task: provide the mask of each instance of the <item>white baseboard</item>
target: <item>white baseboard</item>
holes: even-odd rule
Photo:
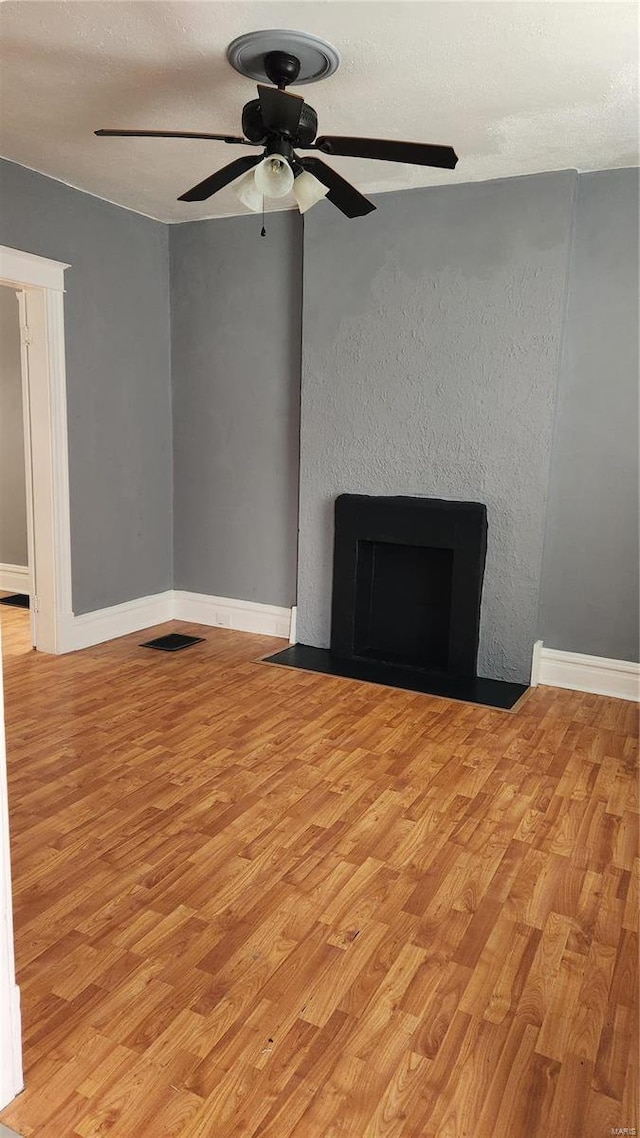
[[[62,633],[60,640],[60,652],[64,653],[89,647],[175,619],[195,623],[289,639],[291,623],[291,609],[266,604],[181,591],[169,590],[163,593],[137,599],[86,614],[74,615]]]
[[[293,645],[297,643],[297,606],[293,606],[290,610],[291,614],[289,632],[289,643]]]
[[[92,646],[175,619],[194,623],[283,638],[294,644],[297,610],[254,602],[182,591],[170,591],[130,601],[119,605],[73,617],[62,637],[60,651],[64,653]],[[640,664],[546,648],[541,640],[534,644],[530,686],[541,684],[640,702]]]
[[[61,652],[75,651],[111,640],[171,620],[173,616],[173,591],[167,592],[137,599],[96,611],[73,616],[61,638]]]
[[[0,564],[0,590],[16,593],[29,594],[31,590],[30,573],[28,566],[20,566],[8,564]]]
[[[0,1053],[4,1059],[0,1071],[0,1111],[7,1107],[24,1088],[22,1057],[20,990],[17,985],[12,984],[7,994],[8,1004],[7,1013],[0,1025]],[[11,946],[11,955],[13,958],[13,946]],[[11,967],[14,967],[12,959]]]
[[[297,610],[254,602],[182,591],[169,591],[73,617],[61,638],[60,651],[64,653],[92,646],[175,619],[194,623],[283,638],[294,644]],[[531,674],[531,686],[542,684],[640,702],[640,664],[545,648],[542,640],[534,644]]]
[[[279,637],[288,639],[291,625],[291,609],[254,602],[175,590],[173,594],[174,602],[173,615],[176,619],[218,627]]]
[[[547,648],[539,641],[534,647],[531,686],[536,683],[640,702],[640,664]]]
[[[543,647],[543,640],[539,640],[534,643],[532,655],[531,675],[530,680],[530,686],[533,687],[537,686],[540,682],[540,658]]]

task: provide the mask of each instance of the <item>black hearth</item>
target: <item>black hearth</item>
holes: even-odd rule
[[[345,494],[336,499],[331,635],[330,650],[299,644],[268,658],[269,662],[509,709],[518,701],[527,686],[476,676],[482,587],[487,544],[487,513],[484,504],[409,497],[375,497]]]

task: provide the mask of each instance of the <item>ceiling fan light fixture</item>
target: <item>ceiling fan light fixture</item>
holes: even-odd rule
[[[300,159],[297,149],[339,157],[365,159],[453,170],[459,159],[451,146],[366,137],[319,135],[317,113],[300,95],[286,92],[289,85],[312,82],[336,71],[340,55],[329,44],[309,34],[276,29],[246,34],[233,41],[228,50],[228,60],[238,72],[258,80],[257,96],[242,107],[242,136],[191,131],[127,129],[99,129],[95,134],[121,137],[202,139],[261,149],[263,154],[237,157],[179,196],[181,202],[204,202],[233,182],[239,200],[254,213],[263,209],[264,198],[279,199],[293,192],[301,213],[305,212],[324,197],[347,218],[365,217],[377,207],[317,154]]]
[[[294,186],[294,174],[288,162],[280,154],[270,154],[256,167],[254,176],[256,189],[260,194],[270,198],[278,198],[286,196]]]
[[[302,171],[295,179],[293,187],[293,191],[300,213],[304,213],[328,194],[328,188],[316,177],[307,171]]]
[[[256,213],[262,212],[263,204],[263,196],[256,186],[255,172],[251,170],[242,177],[236,184],[234,188],[237,197],[248,209]]]

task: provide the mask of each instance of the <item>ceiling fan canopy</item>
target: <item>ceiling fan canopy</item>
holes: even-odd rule
[[[270,83],[258,82],[258,97],[249,101],[242,109],[242,136],[194,132],[130,129],[100,129],[94,133],[99,136],[180,138],[221,141],[231,145],[259,147],[263,153],[240,156],[181,195],[178,200],[190,202],[205,200],[239,178],[238,197],[256,213],[262,208],[264,197],[280,197],[292,188],[302,213],[324,196],[349,218],[364,216],[377,207],[322,159],[314,155],[299,157],[296,150],[313,150],[328,155],[363,158],[454,169],[458,160],[454,150],[449,146],[362,137],[318,135],[317,113],[301,96],[286,91],[288,85],[313,82],[332,74],[339,66],[339,54],[331,45],[308,33],[273,30],[246,34],[233,41],[226,54],[232,66],[245,76]]]

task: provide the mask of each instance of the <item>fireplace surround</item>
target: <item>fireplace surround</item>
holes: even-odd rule
[[[344,658],[376,659],[389,664],[466,677],[476,676],[482,585],[486,554],[487,518],[484,504],[414,497],[379,497],[345,494],[336,499],[331,638],[331,653]]]
[[[343,494],[336,499],[330,649],[298,644],[267,658],[268,662],[457,699],[510,710],[527,689],[525,685],[477,676],[481,602],[488,534],[486,506],[481,503],[402,496],[374,496]]]

